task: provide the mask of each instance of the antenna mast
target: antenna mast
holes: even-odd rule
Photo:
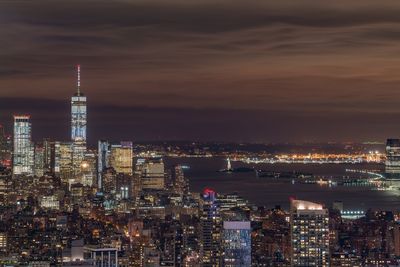
[[[78,63],[77,68],[77,95],[80,96],[80,66]]]

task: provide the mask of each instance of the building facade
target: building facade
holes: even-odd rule
[[[387,139],[386,148],[386,155],[385,170],[386,176],[387,178],[396,179],[400,179],[400,139]]]
[[[217,267],[222,266],[221,258],[222,254],[221,247],[221,219],[216,202],[216,192],[210,189],[205,189],[202,195],[203,202],[201,206],[200,223],[200,250],[201,266],[206,267]]]
[[[328,210],[321,205],[307,201],[297,200],[292,200],[291,203],[290,213],[291,235],[291,258],[292,266],[321,266],[319,267],[329,266],[329,219]]]
[[[224,266],[229,267],[240,267],[251,266],[251,226],[250,221],[223,221],[223,233],[222,237],[223,239],[224,261]]]
[[[31,124],[29,115],[15,115],[14,118],[14,138],[13,161],[13,175],[26,175],[30,176],[34,174],[34,147],[31,140]]]
[[[165,185],[165,173],[164,164],[162,159],[147,159],[144,165],[142,172],[141,182],[141,186],[143,190],[149,189],[150,190],[160,190],[164,189]]]
[[[132,175],[133,171],[133,147],[132,142],[121,142],[120,144],[116,145],[111,145],[110,167],[113,167],[117,173],[121,173],[125,174]]]
[[[98,147],[97,168],[97,181],[98,189],[101,190],[103,185],[103,181],[102,174],[105,169],[110,167],[110,143],[107,141],[103,140],[99,140],[98,143]]]

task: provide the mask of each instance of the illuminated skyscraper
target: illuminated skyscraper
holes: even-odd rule
[[[26,115],[15,115],[14,118],[14,137],[13,170],[13,175],[33,175],[34,157],[34,148],[32,144],[31,137],[31,129],[30,116]]]
[[[97,187],[96,174],[96,157],[95,153],[87,152],[84,156],[84,160],[82,161],[81,166],[80,175],[81,175],[80,179],[76,180],[86,186],[91,186],[96,185]]]
[[[142,172],[141,183],[142,189],[147,190],[145,189],[156,190],[160,190],[164,189],[165,185],[164,163],[163,162],[162,158],[159,158],[155,159],[148,159],[144,165],[143,171]]]
[[[182,195],[188,194],[189,192],[189,185],[188,181],[185,177],[183,169],[184,168],[180,165],[176,165],[174,168],[174,189],[175,193]]]
[[[110,167],[110,145],[108,141],[100,140],[98,142],[98,149],[97,168],[97,184],[99,189],[101,190],[102,188],[102,181],[103,183],[102,174],[103,172],[106,168]]]
[[[69,179],[73,178],[73,174],[72,155],[73,151],[72,150],[72,143],[68,142],[55,142],[54,145],[54,168],[53,172],[58,176],[60,177],[63,183],[67,184],[69,183]]]
[[[52,152],[51,154],[52,148],[52,143],[49,139],[45,139],[43,140],[44,158],[44,166],[45,172],[50,172],[51,170]]]
[[[80,64],[77,67],[77,91],[71,99],[71,138],[73,142],[81,142],[86,144],[86,130],[87,116],[86,97],[80,90]]]
[[[38,177],[39,177],[43,176],[45,171],[44,164],[44,150],[43,146],[39,145],[36,145],[34,149],[34,175]]]
[[[133,171],[133,151],[132,142],[121,142],[121,144],[119,145],[112,145],[111,148],[110,166],[114,168],[117,173],[122,173],[130,175],[132,175]]]
[[[292,246],[291,251],[291,256],[292,266],[318,266],[322,267],[329,266],[329,219],[328,210],[322,207],[322,205],[306,201],[298,200],[292,200],[291,203],[290,215],[291,231],[291,242]]]
[[[387,178],[400,178],[400,139],[388,139],[386,145],[386,154],[387,158],[385,164],[385,171]]]
[[[77,67],[77,91],[71,99],[71,137],[73,144],[73,168],[75,176],[80,170],[80,166],[85,154],[86,150],[86,138],[87,116],[87,101],[86,97],[80,90],[80,64]]]
[[[12,149],[13,151],[12,144],[12,138],[10,135],[6,135],[4,129],[4,128],[0,123],[0,166],[11,166],[12,156]]]
[[[216,192],[210,189],[205,189],[202,195],[202,200],[200,222],[200,250],[201,266],[206,267],[217,267],[222,266],[221,261],[221,219],[216,202]]]

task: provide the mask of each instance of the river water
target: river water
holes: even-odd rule
[[[293,184],[291,179],[285,179],[257,178],[254,172],[241,173],[237,172],[233,173],[217,172],[226,167],[226,159],[219,157],[213,157],[211,158],[166,158],[165,162],[167,167],[176,164],[183,164],[191,167],[185,171],[185,175],[189,178],[190,188],[191,192],[200,192],[207,187],[214,189],[218,193],[231,193],[236,192],[243,197],[250,201],[252,204],[272,207],[279,205],[284,208],[289,208],[289,198],[294,197],[294,198],[318,202],[329,206],[335,201],[342,201],[346,210],[368,210],[366,209],[400,211],[400,190],[380,191],[373,187],[369,186],[332,186],[313,184],[295,183]],[[349,176],[353,178],[365,178],[366,174],[346,172],[346,169],[353,169],[379,171],[383,171],[384,166],[380,164],[255,164],[249,165],[239,162],[232,162],[232,166],[235,168],[243,166],[272,171],[293,171],[309,173],[329,179],[335,180],[340,179],[344,176]]]

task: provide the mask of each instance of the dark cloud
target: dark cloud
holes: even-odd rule
[[[0,108],[2,120],[10,120],[12,112],[23,112],[35,114],[35,123],[42,126],[36,133],[66,138],[69,133],[59,129],[68,129],[69,98],[74,90],[74,64],[82,64],[82,87],[89,98],[91,134],[94,139],[106,134],[113,138],[122,138],[121,133],[140,139],[221,139],[257,141],[284,139],[341,139],[380,138],[393,132],[392,120],[398,112],[400,61],[398,43],[400,35],[400,4],[395,1],[336,1],[328,2],[306,1],[236,1],[183,0],[89,1],[61,1],[38,0],[34,1],[1,1],[0,6],[0,37]],[[371,121],[380,127],[364,128]],[[343,132],[337,133],[338,125]],[[358,127],[365,130],[361,135]]]

